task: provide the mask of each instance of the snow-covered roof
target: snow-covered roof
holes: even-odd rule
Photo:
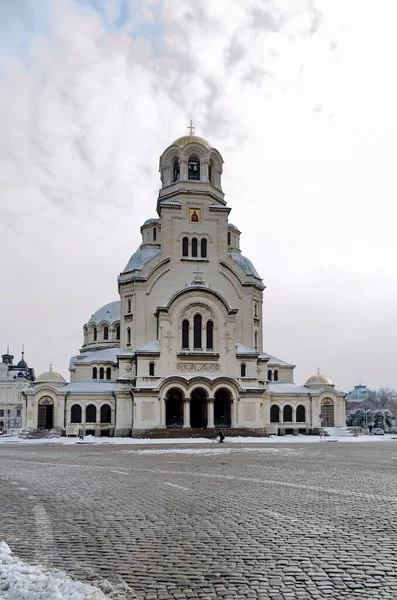
[[[238,343],[236,345],[236,354],[258,354],[257,351],[254,350],[242,344]]]
[[[230,223],[228,223],[228,228],[235,230],[239,233],[240,233],[240,231],[234,224]]]
[[[165,204],[172,205],[176,205],[181,206],[181,202],[177,201],[170,201],[164,200],[160,202],[160,205]]]
[[[70,367],[74,367],[78,364],[90,363],[99,362],[110,362],[117,365],[117,356],[120,351],[120,347],[114,347],[96,351],[85,352],[71,358]]]
[[[89,320],[87,324],[95,323],[93,324],[98,324],[103,321],[106,321],[112,324],[120,320],[120,300],[118,300],[107,304],[103,306],[94,313]]]
[[[92,380],[89,381],[70,383],[61,388],[62,394],[63,392],[78,393],[109,393],[117,389],[117,383],[113,382],[103,382]]]
[[[150,225],[154,223],[160,223],[160,219],[158,218],[150,218],[146,220],[142,226],[143,227]]]
[[[132,255],[122,273],[126,273],[141,270],[144,265],[157,255],[161,253],[161,250],[157,248],[146,248],[141,250],[138,250]]]
[[[299,386],[294,384],[288,383],[282,383],[272,382],[268,384],[268,388],[270,393],[279,394],[304,394],[308,395],[309,394],[317,393],[319,392],[314,392],[305,386]]]
[[[147,343],[137,350],[137,352],[146,352],[150,353],[151,352],[160,352],[160,343],[158,340],[154,340]]]
[[[262,280],[255,268],[251,261],[246,257],[239,253],[229,253],[229,256],[244,270],[246,274],[254,277],[257,279]]]
[[[268,358],[269,360],[267,364],[270,366],[279,366],[283,367],[283,366],[287,367],[294,368],[296,365],[289,363],[286,362],[282,360],[267,353],[263,353],[258,357],[261,358]]]

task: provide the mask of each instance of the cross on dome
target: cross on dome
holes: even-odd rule
[[[192,120],[190,120],[190,125],[186,127],[190,130],[189,133],[190,135],[194,135],[195,133],[195,126],[192,125]]]
[[[52,371],[53,364],[51,361],[49,364],[50,370],[50,374]]]

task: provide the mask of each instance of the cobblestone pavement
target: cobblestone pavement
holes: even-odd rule
[[[0,449],[0,535],[17,555],[27,561],[65,570],[74,578],[98,585],[114,599],[183,600],[188,599],[257,600],[334,599],[397,599],[397,536],[396,519],[397,497],[397,441],[380,443],[342,443],[206,446],[207,454],[195,454],[198,447],[162,447],[165,453],[159,454],[159,447],[93,445],[56,446],[4,445]]]

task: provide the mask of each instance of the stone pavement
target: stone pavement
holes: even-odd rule
[[[206,454],[195,453],[204,446],[172,447],[146,446],[40,446],[8,444],[0,447],[0,539],[4,539],[15,553],[26,561],[64,570],[76,579],[98,585],[114,599],[170,600],[201,599],[243,600],[348,599],[397,599],[397,530],[396,526],[397,490],[397,440],[380,443],[336,443],[264,445],[205,445]]]

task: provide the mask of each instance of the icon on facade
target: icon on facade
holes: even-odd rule
[[[190,222],[194,223],[195,221],[196,223],[200,222],[200,209],[190,209]]]

